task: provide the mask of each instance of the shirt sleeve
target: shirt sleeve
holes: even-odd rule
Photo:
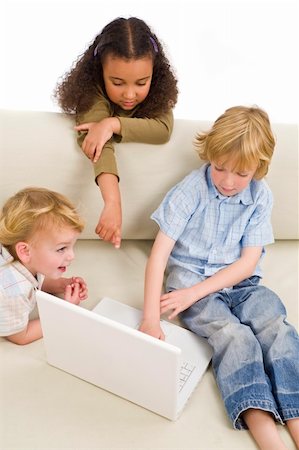
[[[169,237],[177,241],[183,232],[192,215],[197,208],[200,201],[200,190],[198,187],[199,179],[197,175],[197,171],[194,171],[175,186],[168,192],[160,205],[157,209],[151,216],[151,217],[159,226],[162,232],[166,234]]]
[[[144,118],[139,118],[116,116],[120,121],[121,127],[120,135],[114,135],[111,139],[107,141],[103,147],[99,160],[93,164],[95,176],[95,178],[102,173],[110,173],[119,177],[114,146],[114,142],[137,142],[153,144],[162,144],[167,142],[170,138],[173,128],[173,113],[171,109],[170,111],[152,119]],[[108,100],[104,96],[99,93],[93,105],[90,110],[83,114],[78,115],[76,120],[77,124],[93,122],[98,122],[105,118],[114,116]],[[87,133],[86,131],[78,131],[77,142],[81,148]]]
[[[244,231],[242,239],[242,247],[253,246],[262,246],[273,243],[274,239],[271,221],[271,216],[273,204],[273,197],[271,192],[267,185],[263,183],[263,188],[259,194],[257,200],[256,207]]]
[[[113,138],[109,139],[103,147],[99,160],[95,163],[93,165],[95,175],[95,179],[102,173],[110,173],[116,175],[118,178],[118,170],[115,156],[115,152],[113,142]],[[96,100],[90,110],[83,114],[78,115],[76,120],[77,124],[87,123],[92,122],[98,122],[105,118],[112,116],[110,109],[109,103],[103,96],[99,94],[96,98]],[[87,132],[85,131],[79,131],[78,133],[77,142],[82,149],[82,144],[86,136]]]
[[[29,320],[29,315],[32,309],[28,307],[27,301],[22,295],[11,297],[6,296],[3,292],[0,292],[0,336],[9,336],[20,332],[26,328]]]
[[[77,125],[85,123],[94,122],[98,122],[105,118],[113,116],[112,114],[108,100],[104,96],[99,93],[96,97],[91,108],[86,112],[81,114],[77,114],[76,121]],[[87,133],[86,131],[79,131],[77,140],[79,145],[82,146],[82,143]]]
[[[138,142],[152,144],[163,144],[169,141],[171,135],[173,130],[173,113],[172,110],[155,118],[150,119],[148,118],[139,118],[121,117],[117,116],[121,124],[121,142]]]

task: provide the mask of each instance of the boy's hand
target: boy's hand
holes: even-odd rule
[[[161,340],[165,340],[165,336],[162,330],[160,324],[160,320],[158,323],[154,323],[149,321],[143,320],[139,328],[139,331],[154,337]]]
[[[121,242],[121,226],[122,216],[121,207],[120,203],[116,202],[106,202],[95,231],[102,240],[106,241],[111,242],[115,248],[120,248]]]
[[[72,281],[71,286],[73,286],[76,284],[80,285],[79,286],[79,293],[80,301],[86,300],[88,296],[88,290],[87,285],[83,278],[79,277],[72,277]]]
[[[45,279],[41,289],[53,295],[59,295],[63,294],[65,300],[70,301],[77,304],[87,298],[88,291],[87,286],[84,280],[80,277],[74,277],[68,278],[62,277],[58,279]]]
[[[64,294],[64,298],[65,300],[78,305],[79,303],[87,298],[87,287],[85,281],[80,277],[73,277],[67,280],[71,280],[70,281],[65,287]]]
[[[185,310],[198,300],[200,300],[196,296],[196,294],[192,288],[187,288],[185,289],[181,289],[170,292],[161,296],[160,301],[160,313],[161,315],[171,310],[173,311],[168,317],[169,321],[174,318],[181,312]]]

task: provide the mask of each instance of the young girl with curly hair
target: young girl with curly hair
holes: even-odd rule
[[[72,113],[76,115],[78,142],[85,154],[93,163],[95,174],[95,180],[101,191],[104,202],[104,207],[95,230],[99,237],[112,243],[116,248],[120,247],[122,218],[120,193],[118,185],[119,177],[114,152],[114,142],[138,142],[156,144],[163,144],[169,140],[173,127],[173,115],[172,110],[177,100],[177,81],[161,44],[157,37],[145,22],[135,17],[117,18],[105,26],[102,31],[94,40],[84,54],[80,56],[74,66],[57,85],[55,95],[62,109],[67,113]]]

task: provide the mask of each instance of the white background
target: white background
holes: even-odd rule
[[[0,108],[59,111],[52,97],[54,87],[59,78],[85,50],[87,46],[108,22],[117,17],[136,16],[146,21],[164,44],[165,49],[179,81],[179,100],[174,112],[176,117],[206,120],[214,120],[228,107],[239,104],[257,104],[268,112],[272,121],[281,122],[298,122],[298,61],[299,49],[298,2],[293,0],[238,0],[232,1],[224,0],[82,0],[1,0],[1,39]]]

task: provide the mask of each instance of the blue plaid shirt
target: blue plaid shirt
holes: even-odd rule
[[[214,274],[219,270],[234,262],[240,258],[242,248],[249,246],[263,246],[274,241],[271,223],[272,199],[272,193],[264,180],[258,181],[252,180],[248,187],[238,194],[230,197],[223,196],[218,192],[211,179],[209,164],[205,164],[199,169],[192,172],[168,192],[158,209],[150,217],[157,222],[162,232],[176,241],[168,262],[167,270],[169,274],[166,285],[167,290],[179,289],[191,286]],[[261,276],[261,271],[258,264],[253,275]]]

